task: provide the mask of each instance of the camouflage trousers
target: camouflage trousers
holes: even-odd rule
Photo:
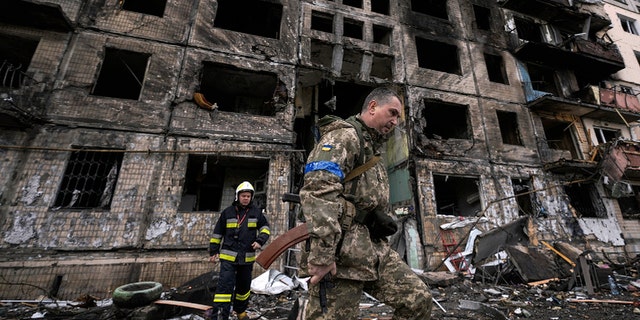
[[[394,308],[393,320],[412,319],[426,320],[430,319],[433,304],[431,294],[427,286],[410,268],[400,257],[396,252],[385,245],[388,250],[379,251],[379,264],[378,268],[379,278],[375,281],[360,281],[345,279],[333,278],[326,291],[327,303],[327,313],[323,314],[320,304],[319,285],[314,285],[309,288],[309,299],[305,312],[305,319],[310,320],[322,319],[327,320],[344,320],[359,319],[359,304],[363,290],[382,302]]]

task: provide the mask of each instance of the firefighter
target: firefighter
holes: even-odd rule
[[[261,208],[256,207],[253,203],[254,189],[250,182],[244,181],[236,188],[235,199],[232,205],[223,210],[214,228],[209,247],[210,261],[214,264],[220,262],[220,268],[218,284],[213,300],[212,319],[228,320],[232,303],[239,320],[249,319],[246,313],[248,303],[253,265],[256,258],[256,253],[267,241],[270,235],[269,224]],[[219,313],[216,319],[215,312]]]

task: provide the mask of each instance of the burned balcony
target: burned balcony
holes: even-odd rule
[[[520,59],[524,61],[535,61],[551,67],[565,68],[577,70],[589,69],[594,77],[603,77],[619,71],[625,67],[622,57],[616,45],[612,43],[604,43],[601,41],[593,41],[574,36],[570,36],[568,39],[558,44],[554,44],[534,41],[521,41],[519,45],[513,49],[514,54]]]
[[[604,184],[613,185],[622,181],[640,181],[640,143],[635,141],[623,140],[618,140],[605,144],[599,148],[603,158],[602,163],[603,174],[608,177]]]
[[[497,3],[504,8],[512,11],[517,12],[548,21],[559,26],[563,25],[570,28],[581,28],[582,31],[586,30],[585,26],[593,32],[601,30],[611,24],[604,10],[602,3],[596,2],[589,3],[588,1],[573,0],[502,0]]]
[[[29,0],[13,0],[9,1],[0,1],[0,23],[30,27],[38,29],[60,32],[68,32],[73,30],[73,26],[70,20],[59,5],[54,3]]]

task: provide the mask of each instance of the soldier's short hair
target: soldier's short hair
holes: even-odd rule
[[[402,100],[396,89],[392,87],[388,86],[381,86],[383,87],[378,87],[372,90],[367,96],[362,107],[362,111],[365,111],[370,101],[374,100],[381,104],[385,104],[390,102],[394,96],[396,98],[402,103]]]

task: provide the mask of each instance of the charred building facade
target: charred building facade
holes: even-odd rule
[[[16,0],[0,3],[0,98],[0,249],[0,298],[11,299],[36,296],[43,287],[56,297],[71,298],[85,293],[105,298],[117,285],[151,279],[172,288],[211,269],[206,250],[216,215],[233,201],[235,186],[247,179],[256,187],[256,201],[266,209],[274,238],[298,223],[281,195],[300,189],[305,156],[315,142],[312,127],[325,114],[348,116],[359,111],[366,93],[375,86],[389,84],[401,88],[405,105],[401,124],[386,146],[385,158],[392,186],[392,210],[402,228],[391,240],[413,268],[436,271],[473,229],[482,232],[525,219],[529,245],[538,246],[538,240],[561,241],[622,257],[640,251],[640,153],[637,149],[640,80],[623,81],[629,62],[637,65],[639,48],[629,61],[611,36],[613,18],[603,2],[583,0],[171,0]],[[279,259],[279,268],[295,266],[295,253]]]

